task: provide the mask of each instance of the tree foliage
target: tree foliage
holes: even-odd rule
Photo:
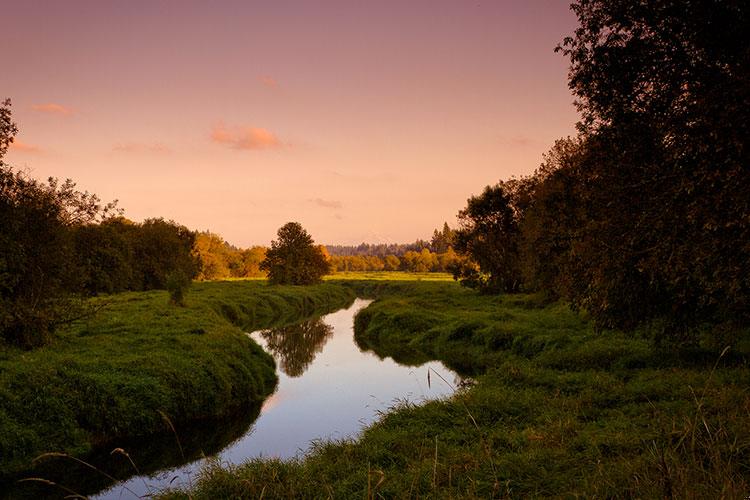
[[[590,263],[581,287],[572,290],[572,299],[592,310],[604,325],[631,327],[648,319],[665,318],[674,335],[705,320],[747,321],[750,308],[750,181],[747,142],[750,132],[750,45],[746,42],[750,23],[750,9],[746,2],[657,0],[653,2],[605,1],[585,0],[572,5],[581,25],[573,37],[566,39],[561,49],[571,60],[570,87],[579,99],[586,151],[578,165],[579,203],[583,208],[583,229],[576,239]]]
[[[522,282],[519,253],[519,226],[526,202],[523,180],[500,181],[496,186],[487,186],[481,195],[472,197],[468,200],[466,208],[458,212],[459,228],[455,233],[456,250],[468,256],[469,260],[463,261],[454,267],[453,272],[455,278],[465,285],[487,293],[516,292],[520,290]]]
[[[71,180],[60,184],[55,178],[41,184],[1,160],[18,128],[11,122],[10,101],[5,100],[0,113],[0,249],[0,332],[5,340],[27,347],[37,346],[46,342],[57,325],[73,318],[77,313],[73,297],[79,285],[79,275],[74,256],[74,248],[71,228],[79,224],[91,223],[108,217],[114,208],[112,204],[102,205],[95,195],[77,190]]]
[[[61,182],[51,177],[46,183],[35,180],[4,162],[3,157],[18,130],[11,120],[10,101],[6,100],[0,108],[0,249],[0,338],[26,348],[36,347],[47,343],[57,327],[78,317],[85,312],[82,299],[85,295],[166,287],[169,273],[177,271],[189,279],[196,275],[196,262],[191,253],[195,234],[174,222],[159,219],[150,219],[138,225],[124,219],[114,203],[103,204],[95,194],[79,190],[71,179]]]
[[[482,196],[470,200],[462,215],[457,247],[469,254],[475,267],[460,277],[489,289],[513,291],[518,278],[525,290],[542,290],[586,309],[600,327],[635,328],[645,323],[660,324],[662,333],[681,340],[705,323],[740,326],[750,320],[750,175],[747,143],[750,120],[750,9],[746,2],[654,0],[650,2],[579,0],[572,5],[581,25],[558,49],[571,60],[569,82],[582,115],[577,138],[558,141],[533,176],[488,188]]]
[[[331,266],[322,247],[315,245],[313,239],[298,222],[289,222],[280,228],[277,233],[278,239],[273,241],[260,268],[268,273],[268,278],[271,283],[278,284],[308,285],[320,282],[323,276],[331,272]]]

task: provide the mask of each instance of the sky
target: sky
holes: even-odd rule
[[[72,178],[80,189],[96,193],[105,201],[116,199],[132,221],[157,216],[175,220],[194,230],[211,230],[237,246],[268,245],[284,222],[299,221],[320,244],[407,242],[428,237],[446,221],[454,227],[457,213],[471,196],[502,179],[531,173],[557,138],[572,135],[578,118],[567,83],[568,61],[553,48],[577,27],[566,0],[419,0],[201,1],[179,0],[79,1],[0,0],[4,20],[0,43],[4,53],[0,74],[0,99],[11,98],[13,115],[20,131],[5,161],[37,178]]]

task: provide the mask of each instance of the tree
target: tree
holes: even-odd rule
[[[114,208],[112,204],[102,206],[97,196],[76,190],[73,182],[69,180],[61,184],[51,177],[46,184],[34,180],[3,162],[3,157],[18,130],[11,120],[10,101],[6,100],[0,108],[0,249],[0,336],[6,340],[26,348],[42,345],[49,341],[55,328],[64,322],[72,320],[80,312],[74,299],[80,289],[80,273],[74,258],[72,228],[77,225],[93,223],[109,216]]]
[[[197,276],[198,280],[212,280],[230,277],[230,250],[221,236],[207,232],[197,233],[193,249],[193,253],[197,256],[200,263],[200,270]]]
[[[587,308],[601,326],[632,328],[645,321],[664,318],[671,334],[679,336],[704,321],[723,321],[743,325],[750,319],[750,181],[748,138],[750,134],[750,45],[746,44],[750,23],[748,2],[700,0],[688,2],[673,0],[634,2],[627,0],[579,0],[572,7],[581,25],[559,48],[571,61],[569,86],[576,95],[583,118],[580,128],[585,147],[573,175],[576,179],[579,228],[572,236],[570,253],[587,264],[571,282],[570,300]]]
[[[319,246],[315,245],[312,238],[298,222],[290,222],[281,227],[277,232],[278,239],[273,241],[260,268],[268,273],[268,278],[271,283],[278,284],[308,285],[320,282],[323,276],[331,272],[331,265]]]
[[[455,231],[450,228],[446,222],[441,230],[435,229],[430,243],[431,251],[435,253],[445,253],[454,245]]]
[[[469,258],[453,269],[454,278],[460,281],[463,285],[474,288],[486,293],[517,292],[521,289],[522,278],[518,248],[519,240],[519,225],[525,208],[528,203],[527,184],[520,180],[502,181],[494,186],[487,186],[481,195],[472,197],[467,202],[467,207],[458,213],[460,227],[455,233],[455,249]]]
[[[187,280],[191,280],[197,276],[200,268],[200,260],[193,252],[196,236],[195,232],[173,221],[166,221],[161,218],[146,219],[138,228],[137,237],[134,242],[135,266],[135,272],[139,278],[142,289],[166,289],[168,275],[179,271],[185,275]]]
[[[401,263],[400,259],[394,255],[387,255],[384,259],[384,269],[388,271],[396,271],[400,268]]]

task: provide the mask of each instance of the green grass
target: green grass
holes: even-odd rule
[[[356,291],[379,299],[356,316],[356,340],[362,346],[410,365],[437,358],[460,371],[473,374],[477,384],[448,400],[431,402],[421,406],[401,405],[364,431],[358,440],[317,443],[304,458],[289,461],[255,460],[236,466],[210,465],[190,492],[164,492],[164,498],[471,498],[586,497],[641,498],[741,498],[750,491],[750,377],[747,352],[702,346],[678,349],[658,349],[646,340],[618,332],[595,332],[585,320],[562,304],[545,304],[533,296],[483,297],[448,282],[341,282]]]
[[[327,281],[357,281],[361,280],[376,281],[432,281],[453,282],[452,275],[448,273],[430,272],[417,273],[398,271],[372,271],[368,272],[350,271],[345,272],[339,272],[323,277]]]
[[[98,314],[59,333],[51,345],[31,351],[22,351],[0,343],[0,477],[28,468],[32,458],[43,452],[63,451],[80,457],[96,446],[116,438],[141,436],[165,431],[164,413],[176,425],[215,418],[259,402],[273,390],[277,381],[273,359],[242,332],[293,322],[345,306],[355,297],[350,289],[330,284],[302,287],[269,286],[261,281],[195,283],[187,294],[185,308],[169,305],[167,291],[128,293],[92,299],[92,305],[108,304]]]

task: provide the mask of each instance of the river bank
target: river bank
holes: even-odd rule
[[[731,498],[744,495],[750,482],[750,374],[747,338],[740,339],[728,350],[707,336],[702,345],[656,348],[648,339],[613,331],[595,332],[588,322],[563,304],[547,304],[532,296],[484,297],[450,283],[355,283],[346,285],[380,298],[356,317],[356,340],[360,346],[404,363],[438,359],[450,367],[474,372],[477,384],[446,401],[396,407],[355,439],[316,443],[303,458],[288,460],[253,460],[235,467],[209,466],[191,490],[164,492],[163,498],[325,498],[386,497],[481,498],[551,496],[618,497]]]
[[[272,392],[277,380],[273,359],[242,332],[285,324],[342,307],[351,302],[355,296],[350,289],[329,283],[310,287],[270,287],[263,280],[195,283],[186,297],[186,308],[169,305],[167,293],[162,291],[127,293],[91,299],[92,303],[106,306],[98,313],[61,332],[52,344],[30,352],[4,346],[0,350],[0,475],[8,480],[23,469],[33,475],[29,468],[32,459],[45,452],[62,452],[81,458],[97,446],[159,433],[171,434],[170,426],[181,427],[202,420],[210,421],[241,409],[251,409]]]

